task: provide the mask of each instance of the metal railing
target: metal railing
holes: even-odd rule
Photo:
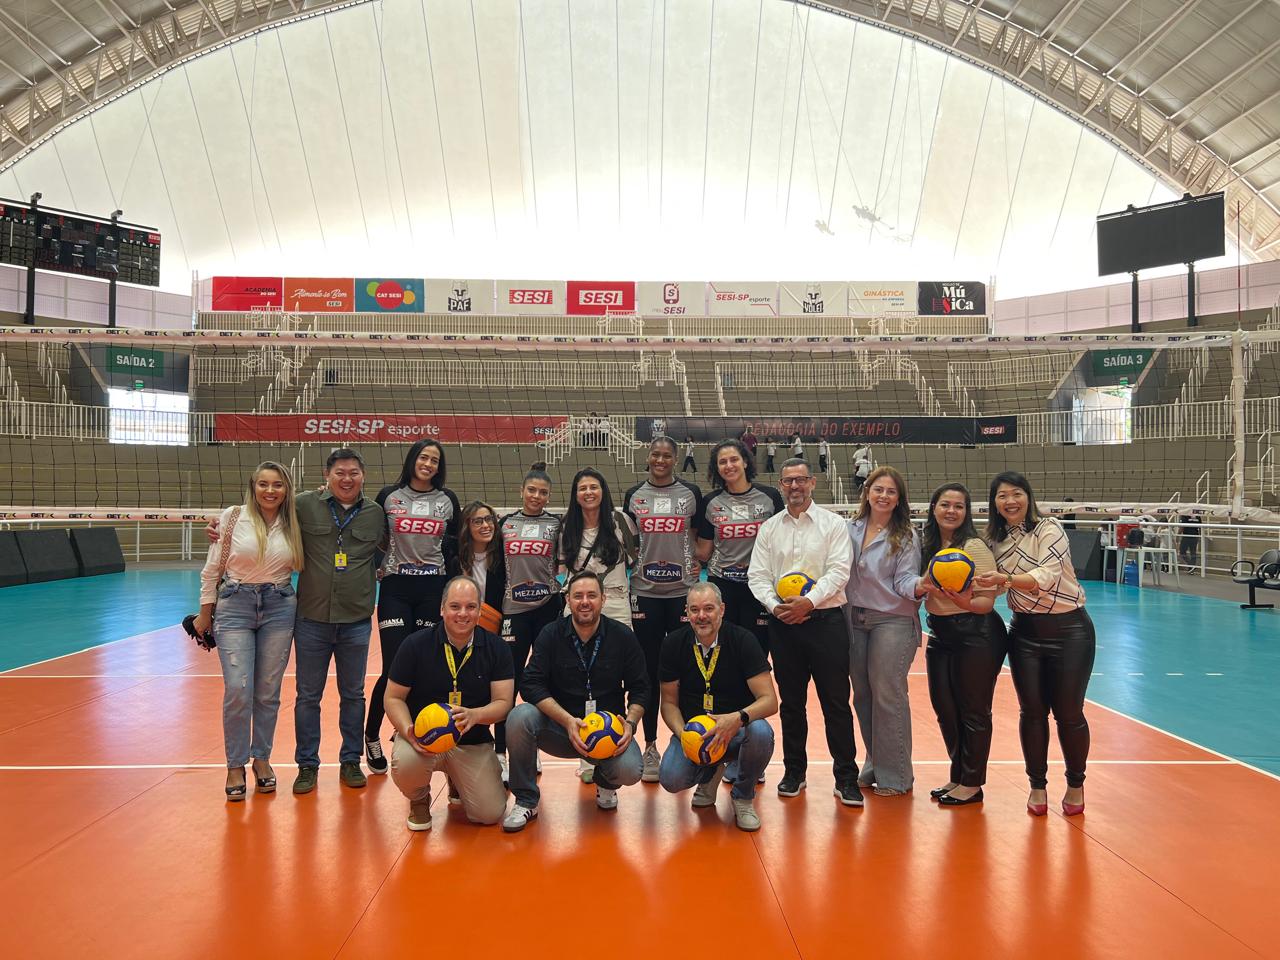
[[[1032,354],[980,361],[952,361],[947,363],[947,383],[954,396],[954,388],[991,389],[1033,383],[1056,382],[1071,371],[1079,363],[1080,355],[1077,351],[1045,354]]]
[[[577,449],[604,451],[617,462],[631,464],[634,450],[643,444],[638,442],[629,428],[634,422],[625,417],[615,416],[606,417],[570,416],[550,435],[537,443],[546,453],[548,465],[554,465],[561,462]]]
[[[647,378],[641,364],[624,360],[576,359],[571,357],[561,360],[490,358],[417,359],[393,357],[370,358],[342,357],[325,359],[325,385],[371,385],[393,387],[418,387],[429,386],[544,390],[549,384],[561,389],[602,389],[637,388]]]
[[[41,342],[38,344],[37,365],[42,380],[54,403],[67,404],[70,400],[58,370],[67,368],[69,351],[65,344]]]

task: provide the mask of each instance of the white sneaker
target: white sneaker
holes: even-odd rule
[[[738,828],[746,832],[754,832],[760,829],[760,821],[752,800],[733,798],[732,802],[735,816],[735,823]]]
[[[517,802],[503,820],[502,824],[504,832],[518,832],[524,829],[529,822],[538,817],[538,807],[528,808]]]
[[[506,753],[499,753],[498,758],[500,766],[500,773],[503,784],[507,785],[509,781],[509,768],[508,757]]]
[[[644,752],[642,778],[642,782],[653,783],[659,781],[660,756],[656,741],[649,743]]]
[[[594,774],[594,766],[584,759],[580,758],[577,773],[577,775],[584,784],[589,784],[593,782]]]
[[[716,790],[724,775],[725,765],[719,765],[710,781],[695,787],[692,799],[692,808],[699,808],[714,807],[716,800]]]
[[[598,808],[602,810],[615,810],[618,805],[617,790],[611,789],[607,789],[597,786],[596,789],[596,803]]]

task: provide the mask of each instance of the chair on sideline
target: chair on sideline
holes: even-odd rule
[[[1249,586],[1249,603],[1240,605],[1242,609],[1271,609],[1275,604],[1257,604],[1255,591],[1258,587],[1271,590],[1280,590],[1280,550],[1272,549],[1263,553],[1256,562],[1245,560],[1236,561],[1231,568],[1231,576],[1234,583]],[[1246,573],[1239,570],[1245,565],[1249,566]]]

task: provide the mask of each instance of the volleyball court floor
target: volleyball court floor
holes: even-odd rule
[[[250,954],[286,958],[354,958],[443,953],[469,958],[594,956],[915,957],[963,954],[991,957],[1280,957],[1279,782],[1277,753],[1280,617],[1213,600],[1091,583],[1090,604],[1101,644],[1088,709],[1093,738],[1084,816],[1067,819],[1055,807],[1064,785],[1054,746],[1048,817],[1027,815],[1014,694],[1006,671],[997,688],[993,750],[985,804],[947,811],[930,802],[927,791],[947,778],[920,655],[910,675],[917,784],[909,798],[869,797],[861,811],[837,804],[816,699],[811,702],[809,789],[792,801],[776,797],[781,745],[757,801],[764,827],[752,836],[735,830],[726,789],[714,810],[692,811],[689,792],[675,797],[647,783],[622,789],[617,812],[601,813],[567,761],[544,760],[542,816],[519,835],[470,825],[436,793],[432,831],[413,835],[403,826],[407,805],[388,777],[372,777],[366,790],[344,789],[337,780],[336,692],[330,682],[324,705],[324,767],[314,795],[291,795],[293,672],[287,673],[274,754],[280,792],[224,803],[219,663],[170,625],[129,636],[129,626],[166,613],[153,591],[151,612],[92,604],[94,592],[115,603],[120,581],[100,579],[0,591],[0,618],[28,664],[0,675],[0,957],[204,958]],[[87,649],[38,663],[30,651],[67,643],[70,628]],[[190,599],[186,571],[175,605]],[[367,683],[379,670],[375,639]]]

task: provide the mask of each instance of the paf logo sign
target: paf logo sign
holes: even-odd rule
[[[356,282],[356,310],[362,312],[423,312],[423,281],[416,279],[390,278],[358,278]]]

